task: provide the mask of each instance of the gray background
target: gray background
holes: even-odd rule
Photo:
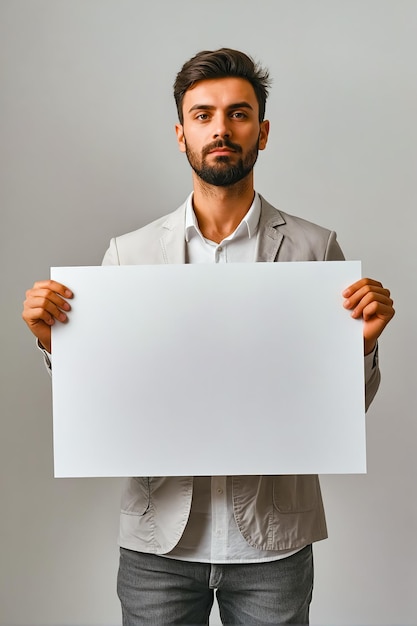
[[[269,145],[256,166],[256,188],[278,207],[336,230],[347,258],[363,260],[364,273],[383,281],[395,295],[397,315],[381,341],[382,387],[367,417],[368,475],[322,477],[330,538],[315,547],[316,585],[312,611],[312,624],[416,624],[416,397],[412,359],[415,349],[415,216],[417,3],[405,0],[328,1],[324,0],[191,1],[75,0],[1,0],[0,5],[0,91],[1,329],[2,365],[0,461],[1,490],[0,625],[118,625],[121,621],[115,590],[120,479],[58,480],[53,479],[50,383],[32,339],[20,318],[24,292],[35,280],[49,276],[49,266],[99,264],[110,237],[138,227],[178,206],[190,189],[191,178],[185,158],[177,150],[173,129],[176,118],[170,87],[181,64],[199,50],[227,46],[241,48],[269,66],[275,84],[266,110],[272,126]]]

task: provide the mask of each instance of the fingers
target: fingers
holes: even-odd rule
[[[64,285],[53,280],[46,280],[44,281],[39,281],[35,282],[33,288],[29,291],[41,289],[46,289],[55,293],[61,295],[66,298],[73,298],[73,293],[69,288]]]
[[[368,316],[370,310],[374,310],[376,307],[367,308],[370,304],[375,302],[380,303],[382,307],[388,307],[392,313],[390,317],[394,315],[393,302],[390,296],[390,291],[382,286],[380,282],[365,278],[355,283],[346,289],[342,295],[346,298],[342,305],[347,309],[352,311],[352,317],[358,318],[364,315],[365,309]]]
[[[344,301],[343,306],[347,309],[352,311],[351,315],[354,318],[358,318],[363,317],[364,320],[368,319],[374,315],[381,314],[387,315],[389,319],[394,316],[393,301],[390,297],[390,293],[388,290],[368,291],[364,291],[360,290],[355,296]]]
[[[376,300],[371,301],[366,305],[358,307],[352,312],[352,317],[358,318],[362,317],[364,321],[369,321],[375,317],[379,317],[380,319],[384,319],[388,322],[393,316],[395,312],[391,304]]]
[[[71,308],[66,299],[73,297],[72,292],[65,286],[53,281],[41,281],[35,283],[32,289],[26,291],[26,299],[24,303],[24,319],[41,319],[46,322],[52,319],[56,319],[60,321],[66,321],[67,317],[64,311],[69,311]]]
[[[33,287],[26,292],[26,299],[24,302],[22,317],[32,332],[41,342],[46,349],[50,351],[51,327],[57,321],[64,323],[68,320],[67,313],[72,309],[66,299],[74,297],[72,291],[64,285],[51,280],[36,282]]]
[[[346,288],[342,294],[344,297],[348,297],[363,287],[367,285],[376,287],[383,288],[382,284],[378,281],[371,279],[367,278],[363,278]]]
[[[46,289],[31,289],[26,294],[26,300],[24,304],[25,311],[31,312],[30,315],[37,315],[41,309],[46,315],[41,315],[40,318],[47,322],[48,318],[56,319],[62,322],[67,321],[67,314],[63,311],[70,311],[71,308],[68,302],[57,294]]]
[[[390,295],[390,291],[379,282],[368,278],[364,278],[347,288],[342,294],[345,298],[343,305],[346,309],[350,310],[352,317],[358,319],[362,318],[363,322],[364,349],[366,354],[370,353],[374,348],[378,338],[395,313],[393,306],[393,301]]]

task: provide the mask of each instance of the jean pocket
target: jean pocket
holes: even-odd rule
[[[318,479],[316,475],[285,475],[273,477],[273,498],[274,506],[280,513],[297,513],[309,511],[315,508],[318,500]]]
[[[143,516],[148,511],[150,504],[150,477],[132,477],[134,478],[129,478],[126,485],[122,496],[121,509],[124,514]]]

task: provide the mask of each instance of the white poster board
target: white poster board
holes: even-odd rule
[[[53,398],[55,473],[56,477],[342,473],[366,472],[363,351],[362,324],[343,308],[341,291],[361,277],[360,261],[231,264],[82,267],[51,268],[51,277],[74,290],[69,322],[53,326]]]

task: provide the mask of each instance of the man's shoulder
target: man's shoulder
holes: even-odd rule
[[[261,197],[262,205],[260,227],[259,226],[260,236],[259,257],[264,260],[295,261],[310,261],[343,260],[343,254],[337,242],[335,232],[305,219],[284,212],[274,207]]]
[[[327,228],[306,219],[283,211],[275,207],[271,204],[261,195],[262,217],[262,222],[264,226],[277,228],[283,232],[295,230],[306,234],[326,236],[332,231]]]
[[[160,217],[145,225],[135,230],[121,235],[116,238],[118,242],[122,244],[126,243],[128,244],[134,241],[139,242],[150,238],[159,237],[166,231],[170,231],[179,226],[184,227],[185,219],[185,209],[186,203],[183,203],[182,205],[173,211]]]
[[[103,265],[127,265],[173,263],[184,263],[184,243],[185,203],[176,210],[155,220],[141,228],[113,238],[103,260]]]

